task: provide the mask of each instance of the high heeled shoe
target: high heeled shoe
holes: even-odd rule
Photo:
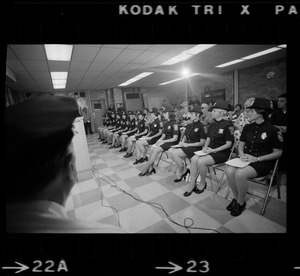
[[[137,175],[141,176],[144,176],[148,174],[148,171],[144,172],[142,172]]]
[[[207,187],[207,182],[205,182],[205,186],[201,189],[200,190],[197,186],[197,183],[194,187],[193,190],[196,194],[200,194],[204,192],[204,191]]]
[[[179,179],[175,179],[174,182],[179,182],[186,178],[187,176],[190,172],[190,171],[188,168],[185,173],[181,175]]]
[[[154,175],[156,172],[155,168],[151,168],[153,169],[145,174],[150,175],[153,173]]]

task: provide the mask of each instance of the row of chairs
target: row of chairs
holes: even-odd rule
[[[267,190],[263,197],[257,195],[253,193],[249,192],[247,193],[253,196],[257,196],[263,199],[263,205],[261,211],[261,215],[264,215],[269,201],[270,200],[270,196],[272,189],[277,188],[277,195],[278,199],[281,199],[280,184],[278,174],[278,169],[279,157],[275,163],[274,167],[267,176],[260,177],[249,179],[249,181],[255,183],[267,186]],[[221,175],[217,181],[217,186],[214,192],[217,194],[220,190],[225,182],[224,179],[226,174],[226,170],[228,165],[225,163],[216,164],[207,166],[208,170],[208,175],[212,189],[213,189],[213,173],[216,178],[217,176],[217,171],[221,171]],[[163,151],[159,156],[156,166],[162,161],[169,163],[169,168],[174,164],[173,160],[172,162],[168,161],[169,157],[167,152]],[[235,149],[233,145],[228,160],[232,159],[236,157]],[[228,185],[227,190],[225,197],[227,199],[230,193],[230,188]],[[166,157],[165,159],[161,159],[164,154]],[[185,159],[186,165],[187,163]]]

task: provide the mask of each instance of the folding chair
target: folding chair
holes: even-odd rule
[[[216,170],[222,171],[222,174],[219,180],[218,185],[215,192],[216,193],[218,192],[222,185],[223,181],[226,171],[228,164],[227,166],[226,162],[224,162],[220,163],[211,165],[207,165],[209,176],[212,190],[213,188],[212,179],[212,175],[211,168],[216,176],[217,175]],[[233,144],[230,151],[230,154],[227,160],[227,161],[235,157],[235,148]]]
[[[256,178],[249,179],[250,182],[254,182],[255,183],[264,185],[268,187],[265,196],[263,197],[264,201],[263,206],[261,211],[261,215],[264,215],[270,195],[270,194],[273,184],[275,178],[276,182],[276,187],[274,187],[272,188],[277,188],[277,196],[279,200],[281,198],[280,185],[279,179],[278,176],[278,168],[279,158],[277,158],[273,170],[271,170],[269,174],[265,176]],[[249,192],[247,193],[256,196],[258,195],[251,194],[250,192]]]

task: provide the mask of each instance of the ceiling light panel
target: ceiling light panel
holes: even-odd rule
[[[73,48],[73,45],[52,44],[51,44],[44,44],[47,57],[48,60],[57,61],[70,61],[71,59],[72,52]]]

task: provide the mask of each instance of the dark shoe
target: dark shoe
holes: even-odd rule
[[[194,186],[193,190],[196,194],[200,194],[204,192],[204,191],[207,187],[207,182],[205,182],[205,186],[201,189],[198,188],[196,183],[195,188]]]
[[[147,171],[147,175],[151,175],[152,173],[155,174],[156,172],[155,168],[152,168],[152,170],[148,172]]]
[[[193,190],[189,192],[187,191],[183,194],[186,198],[187,197],[191,195],[194,189]]]
[[[148,174],[148,171],[144,172],[139,173],[139,176],[144,176]]]
[[[243,203],[245,204],[241,205],[237,202],[236,203],[233,209],[232,209],[230,214],[233,216],[238,216],[244,211],[246,206],[246,202]]]
[[[107,142],[108,141],[103,141],[102,144],[106,144]]]
[[[232,202],[225,208],[229,211],[231,211],[235,206],[237,202],[237,200],[236,199],[232,199]]]
[[[135,165],[139,163],[140,161],[140,159],[136,159],[134,163],[133,164]]]
[[[110,146],[109,149],[113,149],[114,147],[115,146]]]
[[[179,179],[175,179],[174,182],[179,182],[186,178],[187,176],[190,172],[190,171],[188,168],[185,173],[181,175]]]
[[[112,145],[112,143],[108,143],[107,145]]]
[[[133,153],[128,153],[123,157],[126,158],[133,156]]]
[[[118,151],[121,152],[125,151],[124,148],[122,148]]]
[[[148,157],[143,158],[139,159],[139,163],[144,163],[142,162],[148,161]]]

